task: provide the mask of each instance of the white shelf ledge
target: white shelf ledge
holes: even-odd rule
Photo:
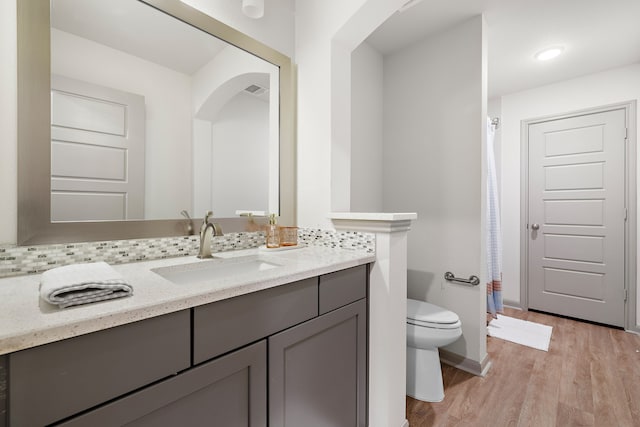
[[[378,233],[388,233],[406,231],[410,230],[411,221],[417,219],[417,213],[369,213],[347,212],[334,212],[329,214],[329,218],[331,219],[336,230],[343,231],[354,231]]]
[[[389,221],[412,220],[417,219],[417,213],[388,213],[384,212],[380,213],[376,212],[333,212],[329,214],[329,219],[348,220],[375,221]]]

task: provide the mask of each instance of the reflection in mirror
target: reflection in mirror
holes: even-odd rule
[[[193,211],[197,206],[210,206],[215,211],[221,207],[213,188],[218,183],[199,180],[200,190],[192,187],[197,173],[193,156],[206,165],[194,142],[195,128],[204,122],[227,117],[226,104],[233,105],[235,95],[227,92],[233,85],[211,84],[207,93],[179,92],[164,80],[187,86],[185,81],[195,77],[157,63],[157,56],[169,51],[183,53],[174,63],[189,66],[190,51],[199,43],[179,32],[164,28],[152,37],[156,44],[143,46],[145,51],[154,56],[142,58],[113,46],[51,26],[50,1],[16,0],[17,18],[18,205],[17,220],[17,244],[24,245],[180,236],[192,233],[204,214]],[[243,152],[242,160],[216,157],[233,166],[234,176],[225,176],[217,181],[232,192],[239,175],[256,188],[258,182],[269,181],[269,210],[279,210],[282,223],[295,225],[295,68],[290,58],[178,0],[128,0],[134,4],[161,11],[181,26],[188,24],[250,53],[276,67],[278,79],[269,71],[268,88],[264,70],[248,70],[245,74],[259,73],[262,77],[255,84],[269,91],[269,178],[246,178],[250,174],[241,167],[248,162],[248,149]],[[87,152],[104,160],[91,180],[95,184],[111,184],[130,179],[133,173],[144,174],[144,216],[168,219],[120,220],[66,220],[51,221],[52,157],[79,156],[77,162],[85,162]],[[134,130],[125,130],[128,122],[122,118],[125,102],[94,102],[101,97],[65,95],[54,90],[54,102],[67,107],[53,117],[57,130],[52,133],[51,92],[52,73],[62,85],[69,78],[73,85],[86,85],[144,98],[144,160],[134,172],[127,172],[122,147],[126,144],[123,135],[131,135]],[[88,70],[91,61],[99,61],[93,51],[84,50],[86,56],[65,64],[60,57],[74,54],[74,48],[69,48],[51,61],[52,32],[55,39],[74,39],[78,46],[87,44],[114,56],[127,56],[132,63],[102,62],[101,74],[113,80],[93,81],[94,75],[74,70]],[[136,47],[155,26],[145,21],[131,21],[124,9],[116,9],[112,12],[117,18],[115,26],[133,29],[137,36],[126,41]],[[56,185],[70,184],[73,191],[82,190],[78,179],[89,173],[63,163],[54,167]],[[240,217],[224,218],[222,214],[214,211],[216,221],[224,225],[225,232],[246,231],[252,222]],[[215,110],[209,96],[218,86],[226,96]],[[96,109],[107,122],[88,126],[85,119]],[[235,202],[234,210],[256,210],[255,201]],[[101,146],[95,140],[120,136],[112,146]],[[121,214],[129,199],[120,195],[120,204],[110,212]],[[88,1],[82,0],[67,15],[76,16]],[[83,143],[75,131],[83,130],[94,138]],[[118,193],[112,189],[99,189],[85,193]],[[220,149],[211,142],[210,154],[212,159]],[[215,60],[210,57],[194,69],[199,70]],[[54,192],[71,194],[71,190],[54,186]],[[195,219],[191,221],[179,215],[184,209]],[[204,37],[204,45],[209,46],[215,43],[213,37]],[[84,111],[83,121],[78,122],[74,112]],[[58,205],[72,204],[61,196]],[[145,67],[155,67],[157,73],[147,73]],[[95,210],[103,214],[108,207],[100,206]],[[140,90],[154,85],[162,90]],[[99,34],[105,28],[94,22]],[[125,85],[134,81],[139,83],[135,88]],[[273,125],[274,117],[279,117],[279,126]],[[277,134],[280,144],[271,144]],[[115,1],[98,2],[112,6]],[[115,86],[117,79],[124,87]],[[217,111],[214,117],[206,114]],[[210,134],[215,134],[212,123]]]
[[[56,222],[107,221],[178,218],[185,208],[194,218],[208,210],[214,211],[216,217],[234,217],[237,211],[279,212],[279,68],[274,65],[136,0],[51,0],[51,221]]]

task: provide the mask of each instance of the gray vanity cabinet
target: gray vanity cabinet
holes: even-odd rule
[[[7,396],[8,392],[7,387],[7,356],[3,354],[0,358],[0,427],[6,427],[7,411]]]
[[[367,328],[367,266],[359,266],[137,322],[0,356],[0,427],[13,427],[55,425],[70,427],[83,426],[223,426],[228,427],[305,426],[366,426]]]
[[[366,426],[366,300],[361,300],[269,337],[269,427],[300,426],[310,427],[333,426]]]

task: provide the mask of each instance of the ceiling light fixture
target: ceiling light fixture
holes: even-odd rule
[[[537,60],[542,61],[546,61],[554,58],[558,56],[564,51],[563,47],[556,46],[554,47],[548,48],[538,52],[534,56]]]
[[[242,11],[246,16],[254,19],[258,19],[263,17],[264,13],[264,0],[242,0]]]

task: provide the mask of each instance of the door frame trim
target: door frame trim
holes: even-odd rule
[[[637,100],[632,100],[614,104],[528,119],[521,121],[521,160],[520,241],[520,306],[524,311],[528,310],[528,220],[529,170],[528,166],[529,158],[529,126],[547,121],[622,109],[625,111],[627,127],[627,140],[625,152],[625,185],[624,200],[627,211],[627,218],[624,231],[625,240],[624,267],[625,288],[627,292],[624,317],[625,325],[625,330],[640,332],[640,325],[636,323],[637,301],[637,182]]]

